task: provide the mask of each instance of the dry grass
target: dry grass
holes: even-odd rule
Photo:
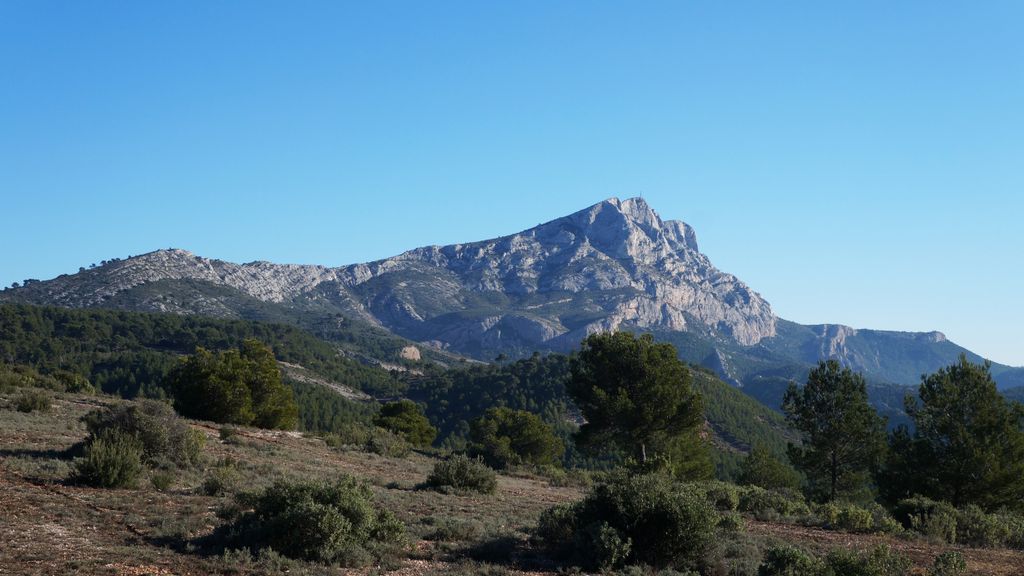
[[[226,560],[199,547],[200,539],[220,524],[215,511],[231,497],[204,495],[201,487],[208,469],[226,461],[235,463],[241,488],[253,489],[287,478],[327,478],[344,472],[367,481],[380,504],[392,510],[409,528],[410,544],[403,556],[387,567],[392,574],[556,573],[556,569],[526,545],[527,532],[544,508],[581,497],[582,491],[574,487],[554,487],[540,477],[500,475],[496,495],[451,495],[415,489],[426,477],[436,460],[428,455],[414,453],[401,459],[329,448],[322,440],[293,433],[239,428],[236,435],[222,442],[217,424],[191,423],[206,434],[206,468],[178,474],[166,491],[158,491],[145,479],[138,490],[112,490],[88,488],[65,482],[72,470],[67,450],[87,435],[78,419],[90,409],[119,401],[111,398],[58,394],[49,413],[21,413],[9,408],[10,396],[0,395],[0,575],[45,574],[274,574],[275,562]],[[835,547],[867,548],[885,540],[914,559],[920,574],[944,548],[923,542],[750,521],[746,532],[757,541],[783,540],[821,553]],[[1024,554],[1013,550],[961,549],[973,574],[1020,575]],[[290,562],[288,574],[340,574],[354,571]],[[374,574],[379,568],[367,568],[353,573]]]

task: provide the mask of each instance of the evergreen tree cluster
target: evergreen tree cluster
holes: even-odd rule
[[[271,429],[293,429],[298,422],[298,410],[291,390],[282,383],[280,370],[271,350],[256,339],[246,339],[240,348],[214,352],[199,347],[194,354],[186,358],[168,375],[166,388],[171,391],[176,410],[187,417],[223,423],[250,425]]]

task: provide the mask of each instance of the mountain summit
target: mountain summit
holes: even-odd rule
[[[232,317],[246,315],[229,289],[252,299],[296,309],[320,307],[371,322],[409,338],[474,355],[509,349],[569,349],[591,332],[628,327],[685,331],[725,337],[747,346],[775,334],[776,321],[769,304],[737,278],[718,270],[698,249],[694,230],[683,222],[662,219],[642,198],[611,198],[583,210],[510,236],[480,242],[419,248],[388,259],[336,268],[258,262],[237,264],[199,257],[183,250],[161,250],[6,292],[7,298],[73,307],[108,306]],[[183,294],[182,282],[188,281],[195,294]],[[156,283],[175,283],[174,290],[162,290]]]
[[[370,324],[424,345],[487,360],[499,354],[518,356],[538,350],[570,350],[592,332],[622,329],[649,331],[676,344],[685,359],[702,363],[736,384],[778,382],[800,377],[820,358],[833,357],[881,382],[915,383],[920,375],[955,360],[964,350],[938,335],[858,330],[836,325],[803,326],[777,318],[766,301],[737,278],[719,270],[699,250],[694,229],[680,221],[664,220],[641,198],[611,199],[516,234],[479,242],[419,248],[375,262],[338,267],[276,264],[262,261],[239,264],[201,257],[183,250],[162,250],[122,260],[114,259],[98,267],[0,292],[0,300],[75,307],[101,307],[289,322],[328,336],[343,323]],[[1024,379],[1024,373],[1016,371],[1012,383]],[[1010,371],[997,375],[1009,383]]]

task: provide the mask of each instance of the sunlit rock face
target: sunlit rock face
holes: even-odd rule
[[[473,243],[424,247],[376,262],[339,267],[275,264],[263,261],[241,264],[203,258],[183,250],[161,250],[5,292],[6,299],[79,307],[110,305],[145,310],[243,317],[237,293],[257,301],[306,310],[336,311],[380,325],[409,338],[467,352],[511,346],[523,349],[570,348],[591,332],[625,328],[694,330],[749,346],[776,335],[776,319],[768,303],[736,277],[720,271],[699,251],[694,230],[681,221],[663,221],[643,199],[611,200],[510,236]],[[158,289],[174,280],[174,294]],[[189,282],[204,288],[190,295]],[[223,295],[210,287],[230,288]]]

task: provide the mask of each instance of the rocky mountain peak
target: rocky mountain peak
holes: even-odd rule
[[[734,276],[719,271],[698,249],[694,231],[682,221],[664,220],[641,198],[610,198],[582,210],[513,235],[471,243],[419,248],[385,260],[336,268],[278,264],[262,261],[240,264],[204,258],[180,249],[161,250],[35,285],[14,295],[20,300],[73,306],[126,306],[150,310],[187,311],[227,315],[247,313],[220,288],[231,288],[244,296],[298,310],[334,310],[383,326],[412,340],[437,342],[460,351],[514,348],[526,350],[574,348],[589,333],[623,328],[678,331],[692,330],[749,345],[776,334],[776,319],[768,303]],[[176,300],[169,304],[156,282],[176,281]]]

